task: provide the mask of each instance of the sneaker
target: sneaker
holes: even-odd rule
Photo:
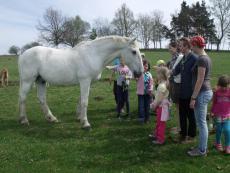
[[[195,149],[197,149],[199,148],[194,146],[192,147],[191,147],[187,150],[190,151],[191,151]],[[206,151],[207,155],[209,152],[208,148]]]
[[[159,140],[152,140],[152,143],[158,145],[163,145],[165,143],[163,142],[164,143],[157,141]]]
[[[230,154],[230,146],[226,147],[225,148],[225,152],[226,154]]]
[[[201,152],[199,148],[194,148],[193,150],[189,150],[187,153],[188,155],[192,157],[201,156],[207,156],[207,153],[205,152]]]
[[[222,144],[216,144],[215,142],[214,146],[217,151],[223,152],[224,150]]]
[[[152,140],[156,140],[156,136],[152,134],[149,134],[148,137]]]

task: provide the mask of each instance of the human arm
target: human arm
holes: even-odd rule
[[[178,75],[181,71],[181,62],[180,62],[175,66],[176,67],[172,69],[171,74],[174,76]]]
[[[201,88],[204,81],[205,74],[206,68],[202,66],[198,66],[198,68],[197,81],[196,81],[193,93],[191,97],[190,106],[191,110],[192,108],[193,110],[195,105],[196,99],[199,93]]]
[[[159,84],[156,92],[155,99],[151,105],[152,108],[154,109],[161,104],[162,100],[163,101],[166,90],[167,90],[166,85],[162,84]]]
[[[110,85],[111,85],[113,78],[114,80],[115,73],[117,70],[117,66],[116,65],[114,66],[106,66],[107,69],[112,70],[111,76],[109,77],[109,81]]]
[[[115,75],[115,71],[112,71],[111,75],[109,79],[109,84],[111,85]]]
[[[106,66],[106,69],[112,70],[116,68],[118,66],[116,65],[112,66]]]
[[[211,108],[211,115],[213,118],[214,114],[216,108],[215,107],[217,101],[216,94],[216,90],[214,90],[213,93],[212,103]]]

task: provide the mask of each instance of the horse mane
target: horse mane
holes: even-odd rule
[[[94,40],[83,41],[76,45],[73,49],[75,49],[81,46],[88,46],[96,44],[99,42],[108,41],[106,40],[111,40],[117,43],[121,44],[121,46],[123,46],[127,44],[127,43],[132,39],[128,37],[116,36],[103,36],[105,37],[101,37],[97,38]],[[134,41],[133,45],[136,46],[136,44]]]

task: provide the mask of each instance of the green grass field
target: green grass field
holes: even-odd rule
[[[39,173],[43,172],[74,173],[78,172],[85,173],[146,173],[150,172],[175,173],[203,173],[230,172],[230,157],[217,152],[212,147],[214,135],[211,135],[209,139],[209,153],[207,157],[201,158],[191,158],[186,155],[187,149],[196,144],[178,144],[173,142],[169,139],[170,135],[167,132],[167,140],[165,146],[154,146],[148,139],[148,134],[153,130],[155,117],[151,115],[151,123],[146,125],[141,124],[136,121],[137,113],[137,99],[136,95],[135,82],[132,80],[130,91],[130,101],[132,120],[116,120],[115,105],[112,93],[112,86],[104,79],[93,84],[90,93],[88,112],[88,119],[92,126],[91,131],[85,131],[81,129],[80,123],[75,120],[76,102],[79,95],[79,86],[61,87],[52,86],[48,87],[47,96],[49,105],[54,115],[62,122],[55,124],[51,124],[45,121],[44,117],[40,109],[38,101],[36,97],[36,90],[34,87],[27,98],[27,110],[30,126],[26,127],[18,124],[18,91],[19,87],[16,85],[0,89],[0,173]],[[212,80],[212,85],[214,86],[219,75],[224,74],[230,74],[230,53],[214,53],[210,52],[209,54],[213,61]],[[9,69],[10,77],[10,81],[18,81],[17,58],[13,56],[9,57],[0,57],[0,69],[5,66]],[[170,56],[168,52],[145,52],[152,65],[159,59],[168,60]],[[175,126],[175,116],[174,118],[166,123],[168,128]],[[110,75],[110,71],[104,70],[102,78],[108,78]],[[98,95],[101,99],[97,100]]]

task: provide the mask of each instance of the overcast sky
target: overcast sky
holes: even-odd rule
[[[164,19],[166,24],[169,24],[171,17],[170,15],[175,13],[176,11],[179,12],[181,4],[183,0],[1,0],[0,7],[0,54],[7,54],[10,46],[15,45],[21,47],[26,44],[30,42],[35,41],[38,39],[39,32],[36,30],[36,26],[39,20],[42,21],[44,12],[47,8],[52,7],[56,10],[61,11],[63,15],[71,17],[78,15],[84,20],[92,24],[93,20],[99,17],[108,18],[106,19],[112,20],[114,16],[116,10],[124,3],[132,10],[135,16],[141,13],[149,13],[155,10],[161,10],[164,14]],[[184,0],[190,5],[196,2],[202,0]]]

